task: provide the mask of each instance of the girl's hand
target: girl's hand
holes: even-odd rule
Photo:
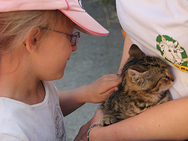
[[[86,101],[86,102],[95,103],[100,103],[102,102],[110,96],[108,95],[111,95],[113,91],[117,91],[118,89],[117,85],[121,83],[121,77],[119,75],[115,74],[108,74],[106,75],[105,75],[100,78],[94,82],[88,85],[85,85],[85,93],[84,91],[85,96],[83,97],[87,98]]]
[[[120,77],[116,74],[109,74],[103,76],[94,82],[88,85],[84,85],[78,88],[70,90],[62,91],[58,91],[60,101],[60,105],[64,115],[65,116],[76,110],[76,109],[80,107],[87,102],[94,103],[99,103],[104,101],[113,91],[118,90],[118,85],[121,81],[121,77]],[[67,108],[62,108],[65,107]]]
[[[115,74],[109,74],[103,76],[94,82],[88,85],[84,85],[82,88],[83,91],[82,91],[84,95],[82,95],[82,96],[87,99],[85,100],[86,102],[97,103],[103,102],[106,99],[113,93],[111,92],[118,90],[118,84],[121,83],[121,78],[119,75]],[[104,114],[103,113],[101,109],[97,109],[99,110],[96,110],[94,117],[84,125],[80,128],[79,132],[74,141],[87,141],[87,133],[90,127],[95,124],[100,124],[102,118]],[[94,127],[97,128],[102,128],[100,127]]]
[[[101,109],[97,109],[99,110],[96,110],[94,117],[84,125],[80,128],[79,132],[74,140],[75,141],[87,141],[87,133],[90,127],[95,124],[100,124],[100,122],[102,118],[104,115]],[[100,127],[93,127],[96,128],[102,128]],[[93,128],[91,131],[92,133]]]

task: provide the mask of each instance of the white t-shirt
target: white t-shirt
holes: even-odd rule
[[[38,104],[33,105],[29,105],[12,99],[0,97],[0,140],[3,141],[66,141],[64,122],[63,115],[60,108],[59,103],[59,99],[56,87],[54,81],[44,81],[43,83],[45,90],[45,97],[44,101]]]
[[[175,79],[173,85],[169,90],[174,100],[181,97],[188,96],[188,65],[187,61],[188,43],[188,0],[116,0],[116,2],[118,17],[122,27],[128,35],[134,44],[137,44],[143,52],[144,52],[148,55],[157,56],[163,58],[171,66],[170,70]]]

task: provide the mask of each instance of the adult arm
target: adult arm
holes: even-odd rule
[[[166,103],[156,106],[136,116],[127,119],[112,125],[105,127],[96,127],[91,130],[90,135],[90,141],[109,141],[138,140],[183,140],[188,139],[188,133],[187,135],[188,127],[188,118],[187,120],[188,112],[188,97],[184,97],[179,99],[170,101]],[[102,112],[98,112],[101,110],[97,110],[94,117],[85,125],[81,128],[75,140],[75,141],[79,141],[82,139],[86,141],[86,132],[93,124],[100,123],[100,119],[102,116]],[[119,69],[120,73],[122,68],[129,56],[128,53],[129,48],[132,44],[130,38],[126,35],[125,39],[123,55]]]
[[[87,102],[94,103],[99,103],[103,101],[114,91],[118,89],[117,86],[121,81],[121,79],[118,75],[114,74],[109,74],[103,76],[94,82],[88,85],[84,85],[78,88],[70,90],[64,91],[60,91],[58,92],[60,101],[60,105],[63,113],[64,115],[65,116],[69,114]]]
[[[132,42],[128,35],[126,33],[125,38],[124,44],[122,57],[118,72],[119,75],[121,72],[121,70],[129,57],[128,50],[129,52],[129,49],[133,43]]]
[[[188,139],[188,133],[187,135],[188,127],[188,118],[187,120],[188,114],[188,97],[173,100],[162,104],[149,109],[142,113],[138,115],[124,120],[106,127],[96,127],[91,130],[89,137],[90,141],[112,141],[139,140],[184,140]],[[75,140],[75,141],[79,141],[82,139],[86,141],[86,132],[85,134],[81,131],[80,131]],[[81,128],[90,126],[89,127],[97,122],[99,123],[99,121],[96,116],[92,120]],[[101,114],[97,116],[101,117]],[[89,124],[91,125],[86,125]]]

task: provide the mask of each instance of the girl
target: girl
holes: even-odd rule
[[[80,37],[80,33],[78,32],[72,33],[75,27],[76,28],[90,35],[107,35],[108,31],[99,24],[85,12],[81,5],[81,1],[75,0],[5,0],[0,0],[0,128],[0,140],[3,141],[11,140],[18,141],[43,141],[66,140],[63,116],[67,115],[87,102],[97,103],[103,101],[112,91],[118,89],[116,87],[121,80],[118,76],[114,74],[106,75],[89,85],[84,85],[79,88],[67,91],[57,91],[53,80],[62,78],[66,64],[70,57],[71,53],[77,49],[76,43]]]

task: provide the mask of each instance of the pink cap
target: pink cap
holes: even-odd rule
[[[103,36],[104,35],[108,35],[109,32],[103,27],[95,20],[83,9],[82,5],[81,0],[0,0],[0,12],[18,11],[25,10],[53,10],[58,9],[68,17],[77,25],[76,28],[81,31],[87,34],[94,35],[99,35]]]

